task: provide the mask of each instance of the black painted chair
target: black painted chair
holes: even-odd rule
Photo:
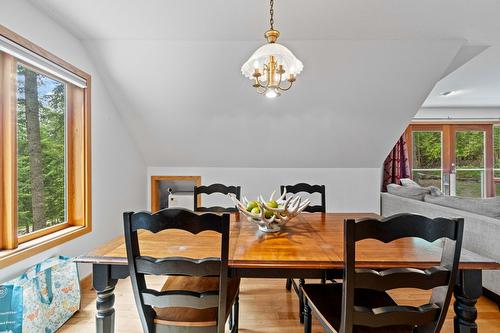
[[[280,188],[282,195],[286,188],[286,192],[292,194],[296,194],[302,192],[311,194],[318,193],[321,195],[321,205],[310,205],[303,211],[311,213],[318,212],[326,213],[326,204],[325,185],[312,185],[304,183],[299,183],[295,185],[282,185]]]
[[[211,213],[199,214],[180,208],[168,208],[155,213],[143,212],[134,213],[130,212],[124,213],[124,224],[127,255],[134,296],[144,332],[151,333],[175,332],[184,333],[197,333],[206,332],[223,333],[232,305],[231,332],[238,332],[238,309],[239,279],[228,278],[228,260],[230,219],[229,214],[220,215]],[[138,231],[145,230],[155,233],[169,229],[180,229],[195,234],[208,230],[214,231],[221,234],[221,257],[197,259],[178,257],[155,258],[141,255]],[[164,275],[169,277],[160,291],[148,288],[145,278],[146,275]]]
[[[428,218],[423,216],[410,214],[400,214],[381,220],[365,219],[357,222],[350,219],[344,221],[344,276],[343,283],[329,284],[304,284],[303,289],[305,300],[305,316],[304,333],[311,333],[311,308],[327,332],[356,333],[397,333],[415,332],[422,333],[439,332],[443,324],[450,301],[457,273],[461,248],[464,223],[463,219]],[[445,238],[440,265],[424,270],[408,268],[394,268],[379,271],[365,268],[355,268],[355,242],[367,239],[375,239],[387,243],[405,237],[417,237],[430,242]],[[399,288],[413,288],[433,291],[429,303],[416,307],[398,305],[385,291]]]
[[[228,186],[221,184],[213,184],[206,186],[195,186],[194,191],[194,211],[201,212],[232,213],[237,212],[237,207],[222,207],[218,206],[206,207],[198,207],[198,195],[205,194],[210,194],[217,193],[226,194],[233,193],[239,201],[240,199],[241,186]]]
[[[305,183],[299,183],[295,185],[280,185],[280,191],[282,195],[286,188],[286,192],[292,194],[296,194],[302,192],[311,194],[318,193],[321,195],[321,205],[310,205],[303,211],[311,213],[317,212],[326,213],[326,204],[325,185],[312,185]],[[301,288],[300,288],[306,281],[302,278],[299,279],[299,285],[292,278],[288,278],[286,282],[286,288],[289,292],[293,288],[299,298],[299,318],[301,323],[303,323],[303,309],[304,305]],[[322,283],[325,283],[325,279],[322,279]]]

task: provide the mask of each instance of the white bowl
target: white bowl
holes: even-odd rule
[[[258,225],[260,231],[269,233],[280,231],[282,226],[289,222],[293,218],[302,212],[310,203],[309,199],[304,200],[299,196],[291,196],[286,199],[286,189],[281,197],[275,201],[279,204],[278,208],[273,208],[268,206],[267,202],[273,201],[275,192],[271,193],[270,199],[266,202],[261,194],[256,202],[261,212],[257,214],[247,211],[248,200],[244,197],[242,201],[238,200],[234,194],[229,194],[239,212],[246,217],[248,221],[257,225]],[[274,213],[270,218],[266,218],[265,213],[266,211]]]

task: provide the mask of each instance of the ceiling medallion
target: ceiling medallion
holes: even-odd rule
[[[274,0],[270,0],[270,28],[265,34],[268,43],[256,50],[248,60],[241,68],[242,74],[253,81],[253,87],[256,88],[257,92],[264,95],[269,98],[273,98],[281,95],[281,93],[290,89],[295,81],[297,76],[303,70],[303,64],[288,48],[276,42],[280,35],[279,31],[274,29]]]

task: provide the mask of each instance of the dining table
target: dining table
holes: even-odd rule
[[[244,278],[279,278],[330,279],[342,278],[344,264],[343,253],[344,234],[343,229],[345,219],[354,219],[367,218],[380,219],[379,215],[371,213],[303,213],[288,222],[278,233],[263,233],[243,216],[236,213],[231,216],[229,257],[228,262],[230,276]],[[91,264],[93,287],[96,292],[96,332],[105,333],[114,332],[114,290],[117,280],[129,277],[129,272],[124,237],[120,236],[87,254],[76,258],[76,262]],[[441,240],[431,243],[421,239],[408,237],[385,244],[373,239],[369,239],[358,242],[356,246],[356,267],[362,268],[383,269],[402,267],[408,267],[424,269],[439,264],[442,251]],[[482,270],[493,270],[500,269],[500,263],[462,248],[455,289],[454,324],[455,332],[477,332],[478,328],[476,321],[477,315],[476,303],[482,292]],[[208,231],[193,235],[185,231],[171,229],[155,234],[145,231],[140,232],[141,254],[156,257],[181,256],[194,258],[215,257],[220,256],[220,235],[214,232]]]

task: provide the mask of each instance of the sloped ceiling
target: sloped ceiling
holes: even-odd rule
[[[464,65],[452,72],[444,79],[438,82],[425,102],[423,106],[436,108],[449,107],[456,107],[460,108],[469,107],[496,107],[500,107],[500,45],[494,45],[483,51]],[[450,91],[454,92],[450,95],[442,96],[442,94]],[[500,112],[495,116],[500,117]]]
[[[101,65],[108,73],[108,87],[131,127],[150,165],[198,166],[297,167],[378,167],[388,150],[389,145],[420,106],[429,92],[459,48],[461,42],[347,41],[295,41],[288,43],[305,64],[305,69],[295,87],[280,98],[271,100],[257,94],[239,72],[240,63],[257,45],[253,42],[98,41],[86,43],[94,59],[100,59]]]
[[[210,0],[84,1],[40,0],[32,2],[82,40],[103,75],[114,102],[122,114],[150,166],[297,167],[379,167],[395,140],[452,63],[461,47],[468,41],[484,45],[495,44],[497,36],[488,31],[500,25],[492,12],[498,6],[492,1],[474,1],[474,6],[482,6],[484,12],[470,9],[470,2],[457,0],[404,2],[399,0],[363,1],[320,1],[276,0],[276,27],[282,31],[281,42],[286,45],[303,61],[305,68],[294,88],[279,98],[270,100],[258,95],[240,73],[239,67],[263,41],[262,34],[267,29],[268,2],[259,0]]]

